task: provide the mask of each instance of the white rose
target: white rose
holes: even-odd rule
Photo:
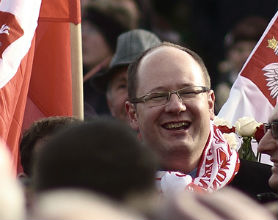
[[[254,118],[248,117],[242,117],[237,120],[235,124],[235,129],[237,134],[244,137],[252,137],[254,134],[256,130],[256,126],[257,128],[260,124],[253,119]]]
[[[226,126],[231,129],[232,127],[231,123],[228,121],[222,118],[220,118],[216,116],[215,117],[213,121],[213,123],[217,126]]]
[[[232,149],[233,149],[237,150],[239,143],[237,139],[235,134],[233,133],[224,133],[223,136],[228,143],[231,148]]]

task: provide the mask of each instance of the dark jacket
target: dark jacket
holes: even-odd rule
[[[238,189],[254,199],[258,200],[258,199],[257,195],[263,193],[269,193],[273,192],[268,183],[269,178],[272,174],[270,165],[260,163],[246,160],[240,159],[240,166],[239,171],[229,185],[233,187]]]

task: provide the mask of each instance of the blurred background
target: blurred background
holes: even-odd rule
[[[83,59],[84,83],[85,115],[104,114],[109,114],[104,95],[95,90],[90,83],[90,79],[96,72],[101,71],[108,67],[109,62],[115,51],[117,37],[122,33],[129,30],[139,28],[153,32],[163,41],[167,41],[188,47],[198,53],[203,59],[211,76],[212,86],[216,93],[216,105],[215,109],[217,113],[227,98],[231,86],[245,61],[278,8],[278,0],[232,0],[157,0],[81,0],[82,10]]]

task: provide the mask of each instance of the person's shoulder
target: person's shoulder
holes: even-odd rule
[[[234,187],[244,192],[250,196],[254,198],[256,198],[257,194],[261,193],[270,192],[272,191],[268,184],[268,181],[271,175],[272,175],[271,170],[271,166],[269,165],[257,162],[240,159],[240,167],[238,172],[234,178],[229,185]]]
[[[244,160],[245,159],[240,159],[240,167],[239,172],[247,172],[251,171],[255,172],[262,172],[270,177],[271,173],[271,167],[273,166],[266,164],[254,161]]]
[[[250,180],[253,179],[268,180],[270,177],[272,173],[271,172],[271,167],[270,165],[248,160],[240,159],[240,167],[237,175],[236,176],[236,177],[240,177],[251,178]]]

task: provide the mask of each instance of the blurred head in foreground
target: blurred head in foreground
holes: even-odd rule
[[[230,187],[226,187],[223,189],[218,191],[211,194],[206,194],[194,193],[186,191],[178,195],[164,201],[164,203],[161,207],[156,216],[156,219],[166,220],[167,219],[177,220],[186,219],[196,220],[207,219],[207,220],[226,219],[234,220],[237,219],[252,219],[256,220],[263,219],[275,219],[274,215],[267,209],[264,206],[260,205],[242,193],[237,190]]]
[[[30,217],[33,219],[99,219],[118,219],[122,220],[126,219],[130,220],[135,219],[143,219],[143,217],[136,214],[124,207],[116,204],[91,192],[79,190],[56,190],[51,192],[43,193],[37,198],[33,211]]]
[[[55,116],[51,117],[48,117],[40,119],[34,122],[24,133],[22,138],[20,142],[20,155],[22,167],[25,175],[27,176],[31,176],[33,160],[34,155],[43,144],[48,141],[50,137],[60,130],[67,127],[73,123],[82,123],[79,119],[73,117],[67,116]]]
[[[66,129],[53,138],[39,150],[34,166],[34,173],[33,177],[34,188],[37,193],[43,193],[51,190],[72,188],[93,191],[118,201],[126,201],[133,197],[146,195],[154,190],[154,183],[156,167],[156,162],[155,157],[149,149],[136,140],[135,135],[128,126],[114,120],[106,118],[95,118],[92,121]]]
[[[0,139],[0,219],[24,219],[25,213],[25,203],[23,191],[19,182],[17,182],[14,171],[12,168],[12,162],[10,153],[6,145]]]

